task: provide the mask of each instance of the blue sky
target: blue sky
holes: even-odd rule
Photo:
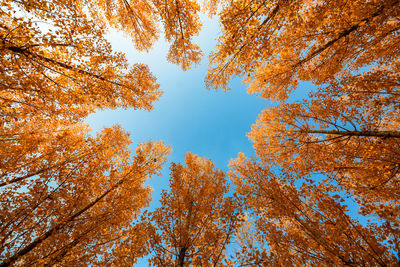
[[[112,32],[107,36],[113,46],[114,50],[126,53],[130,63],[147,63],[156,77],[164,93],[160,100],[154,103],[154,108],[151,112],[138,110],[111,110],[101,111],[89,116],[86,120],[94,131],[117,124],[119,124],[129,132],[134,143],[150,140],[161,140],[172,147],[172,152],[169,158],[169,162],[183,162],[185,154],[189,151],[211,159],[221,170],[227,170],[227,165],[230,159],[236,157],[239,151],[249,155],[254,154],[251,144],[246,135],[262,109],[268,106],[269,102],[247,94],[246,86],[237,78],[231,84],[232,91],[226,92],[205,89],[204,79],[206,75],[208,59],[207,54],[214,49],[219,32],[217,21],[203,17],[203,30],[196,39],[196,43],[203,49],[205,55],[201,63],[190,70],[183,72],[178,66],[171,64],[166,61],[169,45],[161,39],[149,53],[136,52],[131,42],[120,33]],[[161,191],[168,188],[169,174],[169,163],[164,166],[162,177],[155,177],[148,183],[154,187],[152,208],[157,207]]]

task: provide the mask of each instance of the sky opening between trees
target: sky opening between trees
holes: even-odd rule
[[[400,266],[400,0],[0,0],[0,266]],[[202,59],[209,59],[207,74],[203,76],[210,98],[198,98],[190,101],[202,103],[209,121],[218,118],[222,123],[220,131],[243,134],[243,139],[233,139],[225,153],[229,164],[214,156],[219,140],[230,139],[217,133],[209,138],[188,135],[187,151],[192,143],[198,145],[192,149],[203,153],[188,152],[171,157],[171,140],[152,140],[153,136],[141,136],[134,144],[128,131],[115,123],[91,133],[88,123],[96,111],[135,110],[135,115],[157,113],[157,101],[179,111],[178,102],[163,102],[163,91],[169,93],[145,62],[131,62],[130,56],[116,50],[110,44],[110,31],[119,31],[130,39],[131,49],[152,54],[159,39],[168,47],[163,55],[168,62],[193,76],[193,82],[200,74],[194,70],[204,65]],[[181,125],[198,129],[218,127],[218,120],[210,124],[199,122],[200,114],[191,113],[190,105],[181,110],[189,115]],[[218,28],[200,40],[202,21],[219,21]],[[190,88],[176,88],[176,95],[184,100]],[[229,102],[230,94],[247,91],[250,95],[239,95],[236,102]],[[159,122],[164,126],[160,131],[172,129],[169,123],[184,117]],[[152,178],[169,167],[169,181],[166,178]],[[247,125],[253,124],[247,133],[253,149],[243,140]],[[158,179],[164,179],[164,185],[157,187]]]

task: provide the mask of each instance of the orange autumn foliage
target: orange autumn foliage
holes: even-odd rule
[[[147,66],[140,64],[129,67],[124,54],[112,52],[111,47],[104,37],[104,29],[99,27],[86,17],[72,4],[64,1],[23,3],[11,1],[0,13],[0,39],[1,67],[0,78],[2,118],[15,121],[26,117],[65,118],[75,121],[84,117],[98,109],[119,107],[151,110],[153,101],[159,98],[161,94],[155,80]],[[28,12],[29,16],[21,16],[18,12]]]
[[[171,44],[167,59],[171,62],[180,66],[183,70],[187,70],[194,64],[199,63],[202,55],[201,49],[198,45],[194,44],[192,38],[199,34],[201,26],[199,15],[200,7],[196,1],[190,0],[171,0],[167,1],[153,0],[150,1],[146,0],[135,1],[125,0],[92,0],[88,1],[80,0],[81,5],[88,6],[89,12],[97,24],[109,25],[114,28],[121,30],[131,38],[136,48],[140,50],[149,50],[158,38],[160,33],[161,24],[165,39]]]
[[[232,176],[238,187],[238,193],[245,197],[245,208],[253,211],[255,219],[255,230],[250,243],[256,246],[250,246],[242,245],[240,259],[243,265],[256,263],[265,266],[390,266],[398,263],[396,248],[398,244],[397,236],[398,232],[397,227],[389,223],[361,223],[349,215],[349,200],[343,197],[342,193],[335,191],[335,188],[323,181],[305,181],[300,187],[295,183],[287,182],[293,179],[291,172],[285,170],[278,174],[274,173],[270,166],[254,159],[245,159],[243,155],[231,163],[233,172]],[[267,244],[264,246],[257,246],[257,244]]]
[[[128,146],[131,142],[128,135],[118,127],[104,129],[96,138],[88,136],[87,130],[76,125],[52,134],[35,146],[37,150],[27,158],[14,158],[15,168],[1,168],[1,179],[1,250],[2,266],[12,265],[49,264],[75,265],[85,263],[95,263],[99,257],[112,247],[119,245],[119,231],[129,226],[142,207],[148,204],[151,190],[142,184],[150,176],[158,173],[168,151],[162,143],[151,142],[137,145],[135,156],[131,156]]]
[[[244,75],[246,80],[249,84],[249,92],[268,99],[285,100],[296,87],[300,81],[311,81],[318,85],[331,82],[361,68],[370,64],[375,64],[383,70],[397,62],[399,37],[398,32],[399,23],[398,19],[400,2],[395,0],[362,1],[330,0],[324,1],[290,0],[257,1],[239,0],[237,1],[219,1],[222,6],[220,13],[223,34],[219,39],[216,51],[212,53],[207,81],[210,87],[225,88],[233,75]]]
[[[131,156],[129,135],[117,126],[103,130],[95,137],[90,136],[86,125],[80,121],[96,109],[117,108],[152,109],[152,102],[160,97],[159,87],[147,66],[140,64],[129,67],[123,54],[113,52],[105,37],[105,29],[90,18],[79,1],[2,1],[0,13],[0,113],[0,202],[1,217],[0,244],[0,265],[56,265],[101,264],[116,258],[118,254],[109,255],[110,248],[119,248],[121,231],[128,228],[141,209],[149,203],[151,189],[143,185],[146,180],[159,171],[170,149],[160,142],[150,142],[137,145],[136,154]],[[142,251],[139,244],[137,250]]]
[[[399,140],[400,6],[400,0],[347,1],[343,0],[233,0],[209,0],[199,3],[193,0],[68,0],[34,1],[2,0],[0,13],[0,266],[58,265],[130,266],[149,253],[150,264],[157,266],[222,266],[226,265],[301,266],[394,266],[399,264],[400,242]],[[150,110],[162,94],[147,65],[139,64],[129,66],[124,54],[113,52],[104,35],[109,27],[122,31],[131,38],[136,49],[149,51],[162,32],[171,45],[167,59],[185,70],[200,61],[203,52],[192,40],[200,31],[200,9],[219,17],[223,29],[216,50],[210,55],[210,67],[206,80],[208,87],[228,89],[230,78],[241,75],[249,86],[248,91],[268,100],[279,100],[277,104],[263,111],[249,134],[258,157],[248,158],[241,154],[232,162],[229,178],[210,161],[188,152],[184,166],[172,163],[170,189],[163,191],[160,208],[139,217],[140,210],[149,203],[151,189],[144,185],[146,179],[159,172],[170,149],[160,142],[138,144],[135,155],[130,154],[128,134],[117,126],[104,129],[93,138],[81,120],[98,109],[130,108]],[[292,94],[304,80],[317,86],[305,101],[290,102]],[[239,241],[236,255],[228,255],[227,247],[237,233]],[[236,193],[228,198],[228,179],[234,180]]]
[[[226,250],[236,230],[237,224],[239,219],[237,205],[232,197],[227,197],[228,187],[224,172],[215,168],[211,161],[200,157],[189,152],[185,158],[186,168],[180,164],[171,163],[171,174],[169,191],[162,192],[161,207],[145,216],[150,235],[149,239],[150,245],[151,257],[149,261],[152,266],[226,266]]]
[[[400,139],[398,105],[399,41],[399,1],[272,1],[262,3],[238,1],[224,7],[221,13],[225,32],[222,36],[216,52],[212,56],[211,68],[208,77],[209,85],[225,88],[232,75],[245,75],[249,86],[249,91],[267,99],[280,100],[277,104],[263,111],[250,133],[258,159],[246,159],[242,156],[232,163],[235,180],[248,208],[254,212],[258,242],[265,242],[269,246],[261,251],[268,256],[263,263],[273,265],[309,265],[388,266],[398,264],[399,242],[399,178],[398,144]],[[319,87],[311,91],[308,99],[290,103],[288,99],[301,81],[311,81]],[[233,23],[235,14],[240,16],[243,23]],[[249,263],[262,260],[259,256],[257,260],[248,258]],[[356,207],[351,211],[348,206]]]

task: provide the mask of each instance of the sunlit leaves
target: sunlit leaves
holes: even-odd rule
[[[285,100],[291,91],[296,88],[299,80],[305,81],[310,80],[317,84],[321,84],[333,81],[337,78],[348,73],[348,66],[352,70],[356,70],[373,63],[386,67],[398,57],[398,20],[399,4],[398,0],[388,1],[289,1],[285,0],[269,1],[244,1],[227,2],[220,14],[223,27],[223,34],[220,38],[216,52],[211,55],[211,67],[207,79],[210,87],[225,88],[232,75],[244,75],[250,86],[248,91],[269,99]]]
[[[113,27],[121,30],[131,37],[137,49],[148,51],[159,37],[162,25],[165,39],[172,44],[171,45],[167,59],[174,64],[180,65],[183,70],[187,70],[191,65],[199,62],[202,55],[200,48],[191,39],[199,33],[201,25],[199,18],[200,7],[196,1],[184,0],[170,0],[166,1],[154,0],[133,1],[127,0],[88,0],[82,2],[88,5],[88,10],[97,23],[104,24],[108,24]]]
[[[237,205],[233,198],[226,197],[228,187],[225,175],[222,171],[216,169],[211,161],[188,152],[185,159],[186,167],[173,163],[171,167],[170,189],[162,193],[161,207],[148,214],[147,219],[149,221],[148,226],[150,232],[151,264],[157,266],[171,266],[206,265],[221,266],[225,260],[225,251],[235,232],[237,223],[239,219]]]
[[[109,255],[110,249],[118,250],[121,243],[120,233],[129,227],[141,209],[149,203],[151,188],[144,186],[145,180],[158,173],[170,149],[160,142],[150,142],[137,145],[136,154],[131,156],[129,135],[118,126],[104,129],[95,137],[91,136],[86,125],[80,121],[97,109],[116,108],[152,109],[152,103],[160,97],[159,87],[147,66],[140,64],[129,66],[123,54],[113,52],[104,35],[106,30],[86,15],[82,1],[3,1],[0,12],[0,109],[0,215],[2,224],[0,231],[0,260],[2,266],[17,265],[69,265],[92,264],[100,260],[106,262],[118,258],[118,253]]]
[[[74,265],[127,266],[137,263],[137,258],[149,254],[150,264],[160,266],[219,266],[223,265],[314,266],[382,266],[398,264],[400,203],[399,178],[399,22],[400,2],[396,0],[353,1],[263,0],[205,1],[201,3],[190,0],[85,0],[19,1],[5,0],[0,9],[0,203],[1,212],[0,251],[2,265]],[[219,15],[222,31],[216,50],[210,57],[210,69],[206,80],[208,87],[228,89],[230,78],[241,75],[249,85],[248,91],[268,100],[276,99],[279,103],[263,111],[249,134],[258,157],[248,159],[242,154],[232,162],[228,177],[236,183],[230,190],[227,177],[210,161],[188,152],[185,160],[186,166],[176,163],[171,164],[170,188],[162,192],[161,207],[137,217],[141,209],[149,203],[151,189],[144,186],[146,178],[159,173],[169,149],[160,142],[138,144],[135,155],[131,156],[128,135],[117,126],[104,129],[94,138],[81,121],[89,114],[99,109],[129,108],[150,110],[162,94],[147,65],[139,64],[129,66],[124,55],[113,51],[104,36],[109,27],[123,31],[138,49],[148,51],[162,34],[171,45],[166,59],[186,70],[200,61],[203,52],[192,40],[200,31],[199,13],[202,8],[211,15]],[[315,86],[307,99],[292,103],[290,97],[301,81],[311,81]],[[227,247],[239,231],[236,255],[228,258]]]
[[[151,190],[143,186],[144,180],[158,172],[169,150],[161,143],[150,143],[138,145],[135,156],[131,157],[128,146],[131,142],[128,135],[118,127],[103,130],[96,138],[88,136],[85,130],[79,131],[71,127],[50,136],[40,144],[38,151],[27,160],[23,161],[18,157],[12,162],[16,165],[14,169],[8,168],[2,170],[1,207],[1,219],[2,223],[1,236],[1,256],[4,263],[23,262],[30,264],[37,262],[52,264],[59,262],[69,265],[85,262],[90,262],[110,248],[119,244],[118,236],[121,230],[129,225],[142,207],[148,204]]]
[[[234,178],[249,210],[254,212],[256,229],[260,232],[255,242],[268,242],[267,248],[260,251],[268,254],[268,264],[299,265],[386,265],[395,264],[398,251],[399,172],[398,149],[399,145],[398,82],[399,64],[398,25],[399,1],[283,1],[242,1],[224,2],[220,15],[224,30],[216,50],[211,56],[211,67],[207,79],[209,87],[226,88],[231,76],[242,75],[249,84],[249,92],[267,99],[280,100],[278,104],[263,111],[249,134],[260,161],[247,159],[242,155],[232,164]],[[308,98],[291,104],[288,99],[301,81],[311,81],[319,87],[312,90]],[[251,248],[242,252],[254,256]],[[355,210],[349,211],[346,205],[353,205]],[[262,260],[246,258],[251,263]],[[360,223],[370,217],[373,222]]]

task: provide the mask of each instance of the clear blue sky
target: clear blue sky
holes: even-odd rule
[[[227,165],[230,159],[236,157],[239,152],[243,152],[247,155],[253,155],[252,145],[246,136],[261,110],[267,106],[269,102],[247,94],[246,86],[237,79],[231,83],[232,90],[228,92],[209,90],[205,88],[204,80],[207,70],[208,59],[207,54],[214,49],[219,32],[218,23],[207,18],[203,18],[203,29],[196,41],[204,51],[205,55],[200,65],[184,72],[177,66],[167,62],[166,57],[168,50],[168,44],[161,39],[149,53],[140,53],[135,50],[131,42],[121,34],[113,32],[108,35],[115,51],[125,52],[130,63],[146,63],[157,78],[161,88],[164,93],[160,100],[154,103],[153,111],[128,110],[101,111],[90,116],[86,120],[94,131],[117,124],[119,124],[129,132],[134,143],[150,140],[161,140],[172,147],[172,152],[169,158],[169,162],[183,162],[185,154],[189,151],[211,159],[221,170],[227,170]],[[161,190],[168,188],[169,172],[169,163],[164,166],[162,177],[155,177],[148,183],[154,187],[152,208],[157,207],[160,196]]]

